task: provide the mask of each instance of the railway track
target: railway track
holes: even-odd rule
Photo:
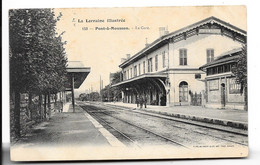
[[[142,111],[136,111],[130,108],[119,106],[110,105],[106,105],[106,107],[108,107],[113,108],[122,111],[128,110],[127,111],[131,110],[131,113],[137,113],[144,114],[149,116],[156,117],[163,119],[165,119],[178,122],[192,125],[206,128],[211,129],[228,133],[239,135],[247,137],[248,135],[248,134],[247,130],[242,130],[237,128],[233,128],[226,126],[219,126],[214,124],[208,123],[204,123],[197,121],[195,121],[184,119],[174,117],[161,114],[157,114],[152,112]],[[99,104],[98,106],[100,106]]]
[[[188,150],[188,147],[175,141],[174,140],[159,134],[148,129],[140,126],[131,122],[127,121],[111,115],[103,111],[94,111],[98,109],[92,107],[91,106],[92,110],[86,110],[86,107],[82,106],[83,109],[85,110],[93,117],[102,124],[107,126],[114,130],[118,134],[119,134],[132,143],[136,146],[140,148],[144,143],[148,143],[149,145],[153,145],[154,141],[157,145],[171,145],[179,147],[187,148]],[[146,137],[144,140],[146,141],[141,141],[139,135],[150,138],[148,141]],[[138,143],[137,140],[142,142],[142,144]],[[112,131],[112,134],[115,134],[115,132]],[[112,120],[109,119],[113,118],[113,123]],[[128,129],[126,130],[122,130],[126,128]],[[130,143],[125,142],[128,144]],[[119,137],[119,138],[123,139],[120,137]],[[131,127],[133,128],[128,128]],[[146,134],[145,136],[143,135]]]
[[[135,114],[142,115],[146,115],[142,117],[148,118],[146,117],[148,116],[152,118],[158,118],[171,121],[178,122],[184,124],[190,124],[197,127],[204,129],[204,128],[211,131],[209,132],[205,131],[191,130],[182,126],[176,125],[172,125],[172,127],[173,127],[184,130],[188,130],[194,133],[202,135],[207,136],[224,141],[244,146],[248,146],[247,142],[241,142],[233,140],[232,139],[233,135],[236,136],[247,137],[247,134],[235,132],[233,131],[224,130],[225,133],[229,134],[228,136],[218,135],[218,132],[214,134],[209,133],[213,131],[218,131],[222,134],[223,134],[223,130],[221,129],[205,125],[196,123],[189,121],[184,121],[181,119],[173,119],[172,117],[168,117],[163,115],[149,113],[137,111],[129,111],[123,110],[119,107],[111,106],[107,106],[106,104],[106,107],[102,106],[98,105],[92,106],[94,105],[87,105],[92,107],[94,112],[95,113],[100,112],[100,109],[103,109],[102,112],[103,115],[109,116],[113,118],[114,121],[115,119],[133,126],[138,127],[143,130],[151,132],[155,135],[160,136],[166,140],[171,141],[174,143],[176,143],[176,141],[170,138],[163,135],[158,134],[153,131],[143,127],[139,126],[136,124],[125,120],[110,114],[107,112],[114,112],[110,110],[107,108],[111,108],[119,110],[124,113],[127,113],[128,116]],[[188,147],[178,142],[179,146]],[[93,112],[89,112],[93,114],[94,116]],[[99,108],[95,107],[99,106]]]
[[[170,117],[169,117],[162,115],[159,114],[159,115],[152,113],[143,112],[139,111],[131,111],[131,113],[137,113],[146,115],[159,118],[168,120],[182,123],[189,124],[196,126],[213,130],[220,131],[236,135],[239,135],[244,137],[248,137],[247,133],[236,132],[231,130],[218,128],[213,126],[208,126],[208,125],[197,122],[188,121],[184,119],[178,119]],[[200,134],[209,136],[223,140],[237,144],[245,146],[249,145],[247,144],[246,144],[231,140],[215,136],[208,134],[210,133],[205,133],[192,130],[192,132]],[[185,128],[176,126],[172,126],[182,129],[186,129]],[[119,108],[116,108],[118,110],[122,111],[124,111]],[[116,106],[111,106],[111,108],[115,108],[115,107]]]

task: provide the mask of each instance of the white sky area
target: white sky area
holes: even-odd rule
[[[242,6],[234,6],[232,7],[178,7],[128,8],[103,8],[59,9],[55,9],[56,14],[57,13],[61,12],[63,16],[57,24],[57,28],[59,32],[66,31],[62,38],[67,41],[66,50],[67,56],[69,61],[82,61],[86,67],[91,67],[91,72],[79,89],[77,93],[81,92],[85,92],[91,88],[95,91],[99,91],[100,87],[100,75],[102,78],[104,87],[109,84],[109,74],[121,70],[118,66],[121,62],[121,58],[125,58],[127,53],[133,55],[144,48],[146,40],[150,43],[159,37],[159,27],[168,27],[169,33],[211,16],[214,16],[232,24],[246,31],[246,9]],[[129,27],[131,30],[117,30],[113,31],[101,30],[90,30],[90,28],[103,27]],[[86,23],[86,19],[90,20],[97,19],[105,20],[105,23]],[[106,22],[107,19],[125,19],[125,22]],[[138,27],[149,27],[149,30],[135,30],[136,25]],[[82,30],[82,27],[88,27],[88,30]],[[79,23],[79,20],[83,20],[83,23]]]

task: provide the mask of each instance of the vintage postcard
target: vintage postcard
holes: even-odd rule
[[[10,71],[10,111],[11,161],[95,160],[171,159],[248,157],[248,125],[247,92],[247,20],[246,6],[204,6],[180,7],[85,8],[25,9],[9,9],[9,49]]]

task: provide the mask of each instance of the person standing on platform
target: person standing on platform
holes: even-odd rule
[[[145,94],[144,101],[144,108],[147,108],[147,98]]]
[[[139,100],[140,105],[140,109],[142,109],[143,105],[143,97],[141,96]]]
[[[137,107],[139,107],[139,97],[138,95],[136,99]]]

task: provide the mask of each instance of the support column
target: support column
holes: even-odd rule
[[[64,103],[65,105],[67,101],[66,98],[66,91],[64,91],[63,94],[64,99]]]
[[[74,114],[75,110],[75,106],[74,93],[74,75],[72,72],[71,79],[71,86],[72,98],[73,112]]]
[[[59,94],[59,100],[60,104],[59,102],[60,106],[59,109],[60,107],[59,111],[63,111],[63,104],[64,100],[62,94],[63,96],[63,91],[60,91]]]
[[[171,102],[170,99],[171,99],[170,95],[170,91],[171,90],[167,89],[166,94],[166,100],[167,98],[166,106],[169,107]]]
[[[121,97],[123,104],[125,101],[125,97],[124,93],[126,92],[122,91],[121,90],[122,95],[122,99]]]
[[[132,103],[132,91],[128,92],[130,93],[129,96],[129,103]]]

